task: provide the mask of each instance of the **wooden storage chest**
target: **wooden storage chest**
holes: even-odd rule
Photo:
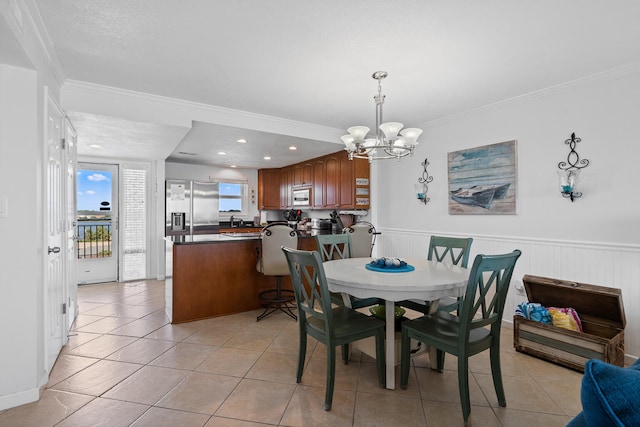
[[[534,321],[518,316],[514,316],[514,346],[517,351],[535,356],[583,372],[585,363],[590,359],[599,359],[618,366],[624,366],[624,330],[626,322],[620,289],[529,275],[524,275],[523,281],[529,302],[541,304],[546,307],[574,308],[579,315],[584,332],[577,332]]]

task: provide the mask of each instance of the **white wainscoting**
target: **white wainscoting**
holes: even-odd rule
[[[529,238],[519,238],[499,236],[469,236],[474,238],[469,263],[470,268],[475,256],[480,253],[489,254],[506,253],[518,248],[523,252],[517,264],[505,307],[504,322],[513,324],[513,314],[518,303],[526,300],[526,296],[515,288],[522,283],[522,277],[527,274],[549,277],[622,289],[622,295],[626,318],[625,341],[625,352],[629,361],[640,356],[640,245],[622,245],[582,242],[561,241]],[[426,257],[430,235],[438,235],[452,237],[470,237],[450,233],[377,228],[381,234],[377,236],[374,249],[374,256],[412,257]]]

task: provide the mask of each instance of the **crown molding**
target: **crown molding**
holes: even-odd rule
[[[241,127],[260,131],[289,134],[295,136],[338,143],[343,132],[339,129],[267,115],[249,112],[196,102],[98,84],[75,80],[67,80],[63,87],[63,91],[69,94],[90,94],[95,97],[126,98],[132,102],[161,107],[176,115],[182,115],[189,120],[201,121],[223,125]],[[79,106],[68,106],[72,109],[77,109]]]

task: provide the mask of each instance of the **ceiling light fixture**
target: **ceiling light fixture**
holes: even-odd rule
[[[395,159],[399,161],[402,157],[413,154],[415,147],[418,143],[417,139],[423,131],[417,128],[410,128],[402,129],[404,125],[398,122],[392,122],[382,123],[382,113],[385,96],[381,92],[381,80],[387,77],[388,73],[384,71],[377,71],[372,74],[373,78],[378,81],[378,93],[374,98],[376,105],[376,131],[375,138],[366,138],[370,128],[363,126],[354,126],[347,129],[349,134],[341,137],[346,147],[350,159],[357,158],[367,159],[371,162],[380,159]]]
[[[271,160],[271,157],[270,156],[266,156],[262,159],[267,160]]]
[[[242,144],[249,142],[246,139],[242,138],[240,139],[238,139],[237,142],[240,143],[244,143]]]
[[[289,147],[289,150],[293,151],[297,150],[297,147],[292,145],[292,146]]]
[[[222,151],[220,151],[216,154],[224,156],[225,154],[226,156],[226,152]]]

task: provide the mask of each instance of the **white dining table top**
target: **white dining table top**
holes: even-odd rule
[[[348,258],[323,262],[329,290],[333,292],[344,292],[359,298],[376,297],[391,301],[399,301],[409,299],[434,300],[448,296],[458,297],[464,294],[469,272],[464,268],[425,259],[404,259],[408,264],[413,266],[416,270],[409,272],[381,272],[368,270],[365,266],[375,258]]]

